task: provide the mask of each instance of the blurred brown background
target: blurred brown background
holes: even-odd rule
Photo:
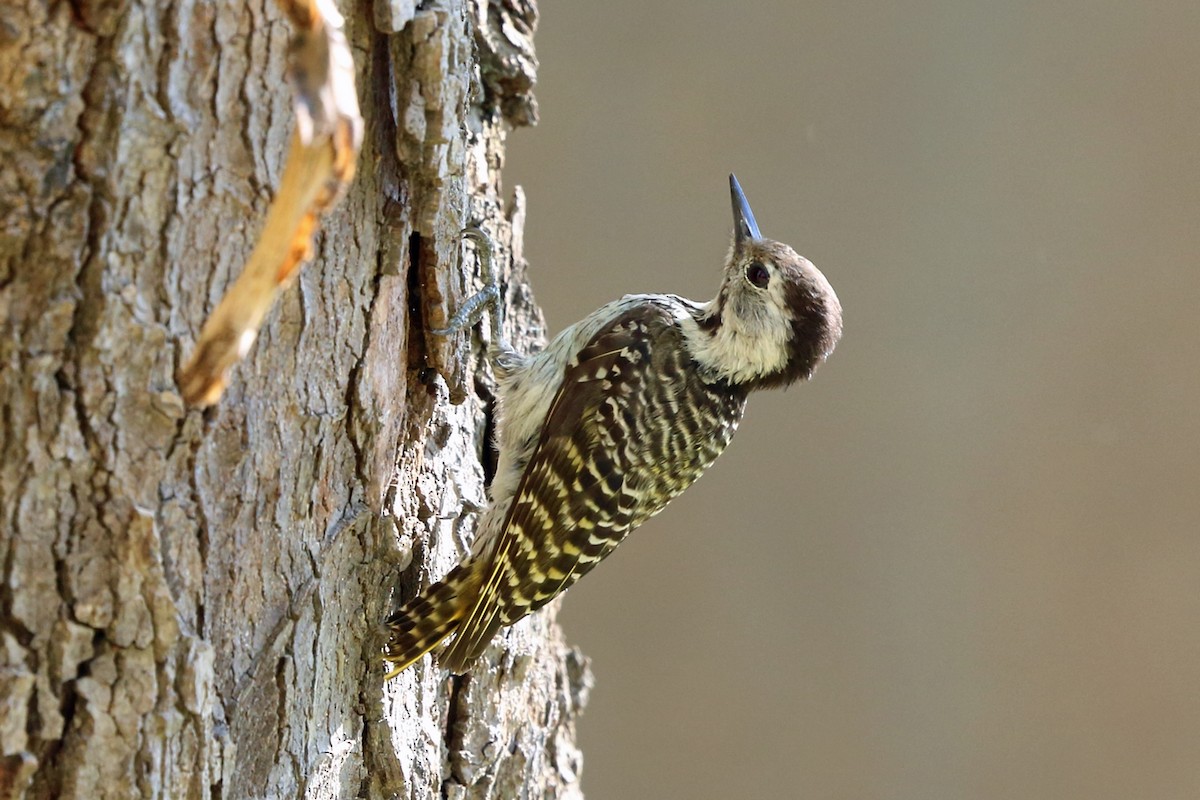
[[[743,429],[713,471],[569,594],[563,616],[568,635],[591,655],[598,683],[582,725],[585,792],[592,798],[1200,798],[1200,256],[1200,3],[791,2],[545,3],[539,33],[541,127],[512,134],[505,182],[527,188],[532,279],[555,332],[606,301],[632,291],[670,291],[705,300],[714,294],[731,224],[725,174],[737,171],[766,235],[788,241],[825,271],[845,305],[846,338],[812,384],[754,397]]]

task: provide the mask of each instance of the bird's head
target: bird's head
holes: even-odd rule
[[[821,271],[787,245],[761,236],[755,217],[735,176],[729,175],[734,219],[733,241],[726,261],[724,277],[717,298],[710,303],[701,322],[701,335],[693,348],[696,359],[719,378],[754,389],[781,386],[810,377],[817,366],[831,353],[842,333],[842,310],[837,296]]]

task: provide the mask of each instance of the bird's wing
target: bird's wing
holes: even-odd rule
[[[615,548],[628,532],[657,512],[699,476],[730,439],[744,404],[744,393],[714,388],[700,381],[688,367],[679,324],[670,310],[649,301],[623,313],[595,335],[566,368],[561,385],[552,402],[538,442],[521,477],[475,603],[467,613],[452,644],[440,660],[452,670],[461,671],[481,652],[502,624],[510,624],[538,608],[571,585]]]

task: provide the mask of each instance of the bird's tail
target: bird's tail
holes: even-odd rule
[[[470,563],[456,567],[442,580],[432,585],[389,617],[385,622],[389,637],[384,649],[384,659],[394,665],[384,679],[390,679],[409,667],[455,631],[472,604],[474,597],[473,585],[478,582],[477,572]]]

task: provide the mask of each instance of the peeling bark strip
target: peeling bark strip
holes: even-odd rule
[[[290,284],[298,268],[312,257],[312,242],[320,217],[337,204],[353,177],[364,130],[354,79],[354,62],[342,30],[344,21],[331,0],[277,0],[297,30],[290,45],[287,74],[295,96],[296,131],[292,138],[279,191],[269,209],[263,231],[242,273],[205,324],[191,361],[178,374],[184,400],[192,405],[207,406],[217,403],[227,382],[227,371],[247,354],[278,291]]]
[[[187,342],[257,243],[273,187],[281,186],[295,119],[291,96],[279,88],[294,27],[272,2],[0,1],[0,420],[0,798],[441,798],[578,797],[575,726],[590,680],[584,658],[566,647],[551,609],[512,628],[470,678],[454,686],[435,670],[414,669],[385,687],[376,626],[396,604],[458,560],[484,499],[482,453],[491,383],[479,342],[426,342],[418,317],[433,325],[477,284],[469,260],[460,271],[458,232],[467,221],[487,220],[506,293],[508,337],[521,348],[537,345],[543,324],[525,279],[522,196],[500,192],[505,135],[532,117],[534,7],[516,1],[345,4],[345,29],[364,118],[360,169],[341,202],[321,219],[320,270],[300,270],[262,325],[258,347],[214,409],[189,412],[174,380]],[[420,272],[410,282],[410,242],[420,242]]]

